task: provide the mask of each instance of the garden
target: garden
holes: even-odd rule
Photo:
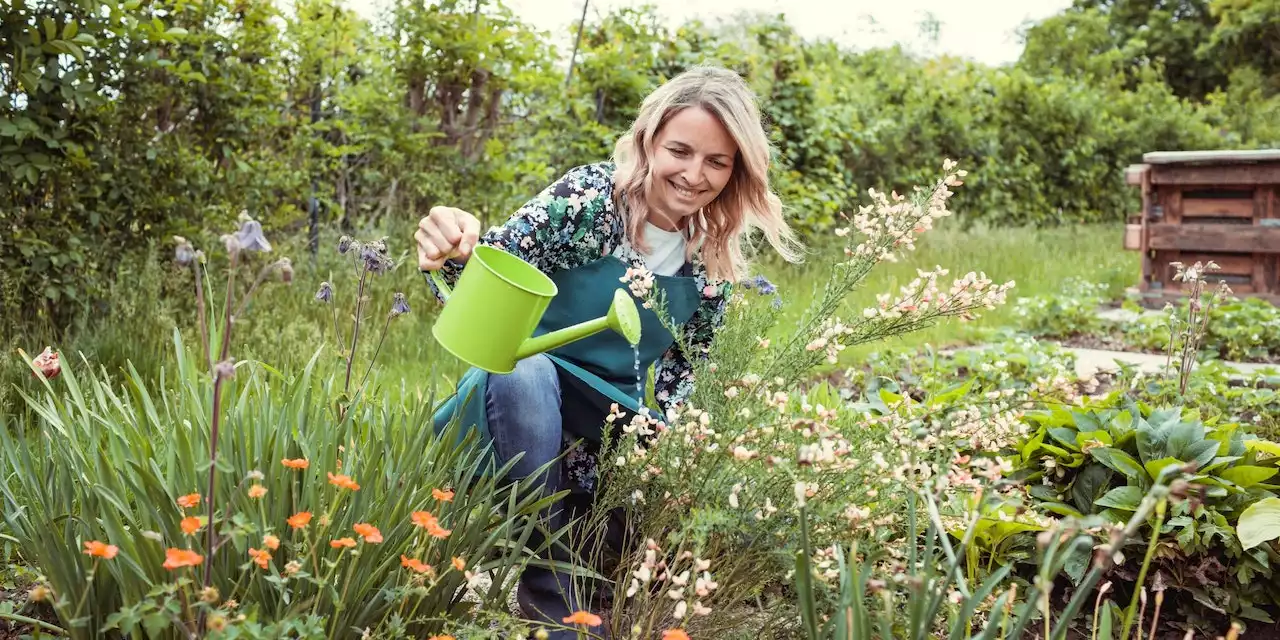
[[[1244,40],[1267,38],[1265,9],[1205,11],[1201,32],[1164,31],[1158,10],[1141,18],[1166,36],[1211,42],[1179,75],[1124,55],[1148,40],[1123,40],[1132,15],[1082,3],[1034,28],[1023,60],[1008,69],[803,41],[778,20],[683,27],[672,39],[648,12],[618,11],[589,21],[569,85],[544,40],[498,4],[398,6],[375,26],[328,2],[301,2],[289,13],[268,2],[25,2],[2,22],[20,54],[0,53],[0,185],[9,237],[0,248],[0,306],[6,351],[0,355],[0,638],[540,638],[563,628],[586,638],[736,639],[1280,637],[1280,308],[1221,285],[1213,263],[1181,265],[1182,299],[1153,309],[1132,292],[1140,257],[1121,248],[1125,212],[1135,205],[1121,187],[1123,166],[1147,148],[1275,147],[1280,100]],[[529,480],[513,481],[458,420],[437,434],[431,416],[465,370],[430,334],[440,308],[417,268],[411,230],[427,205],[464,202],[495,224],[551,174],[603,153],[641,95],[675,71],[706,60],[735,64],[760,92],[778,149],[776,185],[806,236],[804,265],[758,261],[753,277],[733,284],[724,328],[694,368],[695,392],[677,411],[607,421],[593,503],[571,527],[552,528],[544,510],[554,499]],[[515,576],[534,565],[571,573],[582,589],[606,587],[558,625],[535,624],[515,603]],[[667,301],[649,292],[642,301],[662,316]]]

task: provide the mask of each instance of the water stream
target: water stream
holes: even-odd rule
[[[634,369],[636,381],[636,395],[638,403],[642,408],[644,405],[644,392],[640,366],[640,357],[638,344],[633,344],[634,360]]]

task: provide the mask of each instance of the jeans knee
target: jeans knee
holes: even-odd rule
[[[514,411],[532,411],[553,406],[558,409],[560,400],[558,374],[554,363],[543,353],[518,361],[513,372],[506,374],[489,374],[487,394],[490,401],[503,407],[509,407]]]
[[[491,433],[500,456],[508,460],[517,452],[524,452],[525,458],[516,465],[520,473],[528,473],[536,466],[549,461],[558,454],[561,442],[562,427],[559,378],[555,365],[547,356],[539,354],[518,362],[514,371],[508,374],[489,374],[486,392],[486,409]]]

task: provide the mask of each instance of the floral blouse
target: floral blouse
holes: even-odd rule
[[[638,268],[646,267],[643,255],[627,240],[623,214],[615,208],[613,194],[613,162],[602,162],[573,168],[525,204],[502,226],[492,228],[480,238],[480,243],[498,247],[523,259],[549,275],[561,270],[571,269],[610,255]],[[701,298],[699,306],[684,328],[686,343],[703,354],[709,347],[715,331],[723,324],[727,300],[731,292],[731,282],[711,280],[701,259],[696,255],[689,261]],[[689,354],[682,353],[678,343],[674,343],[657,361],[654,381],[655,397],[663,414],[688,398],[693,388]],[[450,286],[455,282],[464,265],[449,259],[440,272]]]

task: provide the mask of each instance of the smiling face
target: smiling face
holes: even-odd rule
[[[656,136],[651,161],[653,183],[647,198],[650,208],[649,221],[660,228],[673,231],[682,226],[683,219],[695,214],[718,196],[731,178],[738,149],[737,144],[717,117],[702,107],[685,108],[669,119]]]

